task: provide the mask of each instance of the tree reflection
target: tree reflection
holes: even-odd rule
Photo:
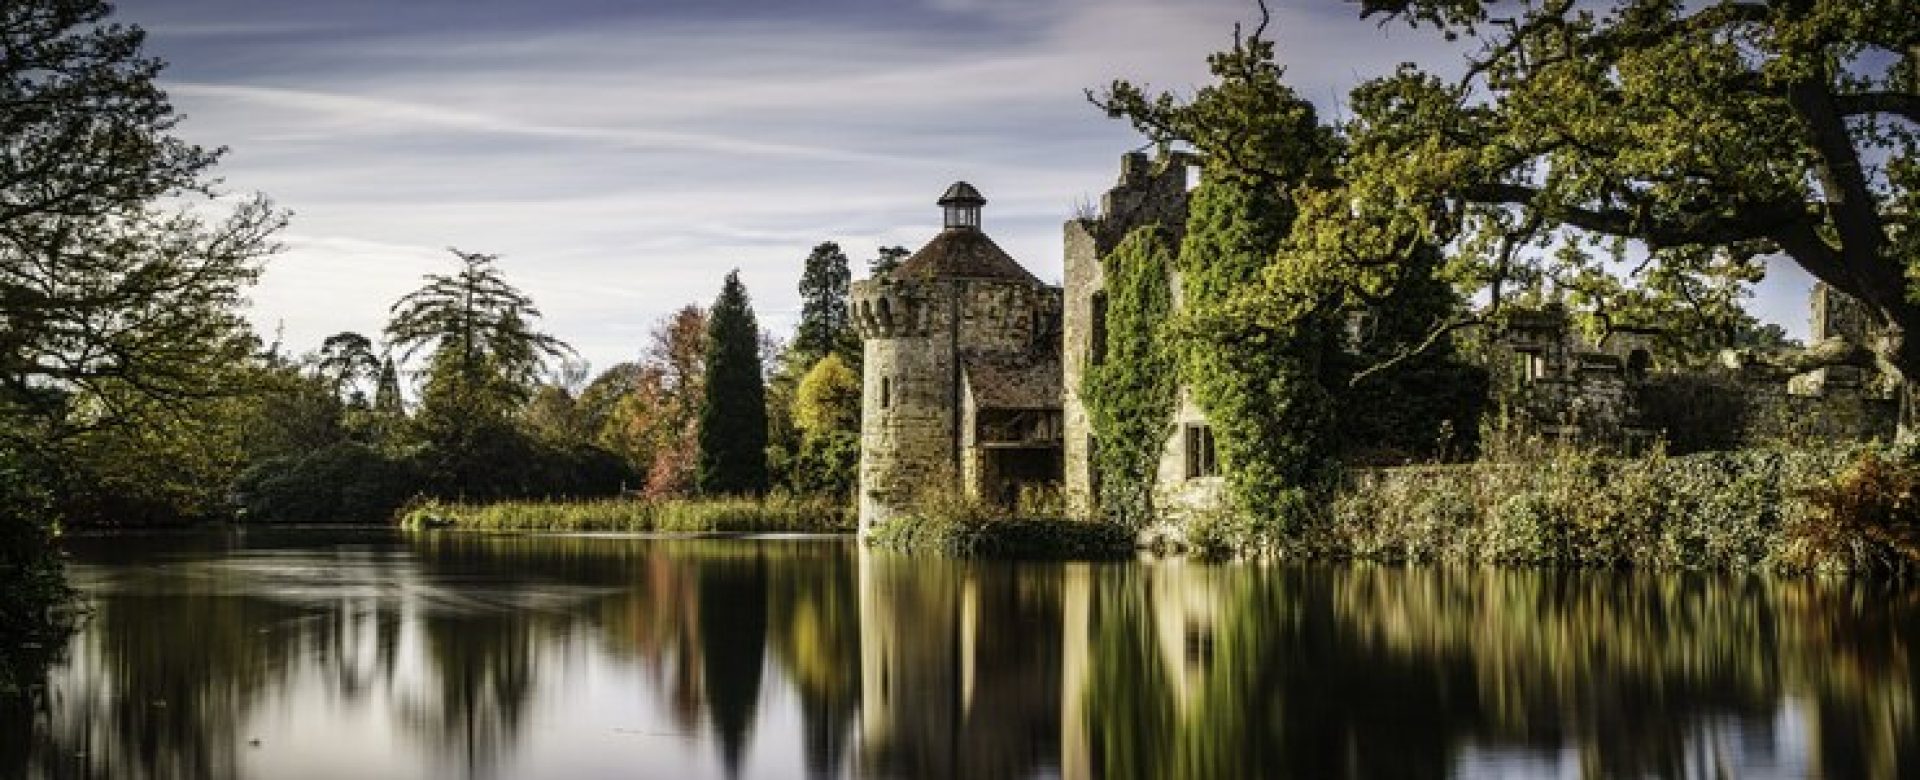
[[[861,673],[858,584],[854,564],[854,549],[844,545],[808,545],[783,555],[768,556],[770,650],[796,689],[800,701],[806,771],[812,777],[831,777],[842,773],[859,701]]]
[[[581,744],[636,745],[614,734],[653,717],[699,747],[685,773],[742,773],[748,755],[797,741],[802,755],[768,757],[816,776],[939,777],[1245,777],[1446,776],[1520,765],[1526,773],[1604,776],[1920,776],[1920,724],[1913,706],[1920,669],[1920,591],[1902,585],[1849,580],[1353,566],[1219,566],[1173,561],[1088,565],[986,563],[874,553],[845,542],[596,539],[442,534],[371,553],[315,546],[198,551],[182,558],[95,565],[95,612],[49,674],[46,698],[6,710],[0,777],[214,777],[272,773],[275,740],[386,740],[338,747],[390,772],[466,776],[513,772],[564,777]],[[772,734],[769,702],[798,702],[799,735]],[[390,734],[354,731],[356,725],[391,722]],[[268,748],[249,745],[265,729]]]
[[[1089,675],[1080,710],[1096,776],[1223,777],[1444,776],[1458,771],[1471,753],[1506,753],[1552,763],[1565,746],[1576,750],[1579,771],[1588,776],[1683,776],[1743,773],[1750,763],[1784,759],[1773,723],[1787,701],[1812,701],[1803,725],[1816,739],[1809,765],[1786,770],[1839,776],[1906,776],[1917,769],[1913,695],[1915,607],[1911,593],[1866,583],[1430,569],[1157,566],[1108,578],[1091,613]]]

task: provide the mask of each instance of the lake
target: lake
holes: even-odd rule
[[[202,536],[71,539],[72,577],[94,608],[51,671],[41,701],[0,728],[0,776],[149,778],[1258,777],[1920,777],[1920,590],[1866,581],[1369,566],[1209,564],[1173,559],[1104,564],[968,562],[863,551],[848,538],[684,538],[254,531]]]

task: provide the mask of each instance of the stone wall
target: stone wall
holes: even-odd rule
[[[1091,465],[1094,443],[1092,426],[1079,391],[1095,349],[1096,336],[1104,332],[1096,310],[1105,293],[1103,258],[1136,228],[1157,223],[1173,231],[1176,241],[1184,232],[1190,169],[1199,159],[1186,153],[1164,153],[1157,159],[1136,151],[1123,156],[1119,181],[1102,197],[1099,215],[1069,221],[1064,225],[1065,265],[1062,340],[1063,379],[1064,485],[1071,511],[1082,516],[1092,513],[1099,489]],[[1163,455],[1163,467],[1170,460],[1184,465],[1177,424]],[[1182,401],[1181,421],[1205,421],[1195,405]],[[1170,277],[1177,311],[1181,290],[1176,278]],[[1177,495],[1179,484],[1169,485]]]
[[[856,326],[864,339],[861,451],[858,500],[862,530],[904,511],[924,490],[955,487],[958,475],[957,358],[954,337],[953,290],[942,281],[896,281],[883,278],[856,282],[851,293]]]
[[[980,422],[972,396],[994,398],[1010,388],[970,388],[963,378],[963,366],[972,358],[997,358],[1057,373],[1062,304],[1060,291],[1042,285],[1002,279],[935,278],[897,280],[883,277],[854,283],[851,298],[855,323],[865,342],[859,504],[862,529],[909,510],[917,500],[933,492],[959,492],[974,498],[994,498],[984,487],[992,475],[973,435]],[[996,375],[991,381],[1023,385],[1038,382],[1057,389],[1058,378]],[[1050,390],[1042,403],[1057,409],[1058,393]]]

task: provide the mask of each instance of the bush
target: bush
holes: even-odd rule
[[[1905,571],[1920,563],[1920,467],[1910,458],[1888,456],[1869,450],[1844,472],[1807,492],[1814,509],[1789,526],[1786,560],[1796,566],[1812,570],[1860,570]]]
[[[1369,471],[1356,474],[1331,503],[1331,521],[1295,544],[1315,554],[1394,561],[1446,560],[1570,566],[1851,571],[1903,570],[1920,556],[1920,509],[1916,509],[1920,467],[1872,449],[1844,448],[1814,451],[1742,451],[1667,458],[1664,454],[1614,461],[1566,449],[1534,463],[1489,463]]]
[[[934,552],[952,555],[1020,559],[1109,559],[1129,556],[1136,547],[1133,532],[1115,523],[1032,517],[1020,518],[1008,517],[987,504],[956,497],[932,497],[922,501],[916,512],[881,523],[869,530],[866,541],[872,546],[906,552]]]
[[[267,459],[246,470],[236,482],[232,493],[241,520],[248,522],[376,522],[388,519],[407,498],[423,488],[424,476],[416,465],[405,459],[394,458],[360,443],[343,442],[303,455]]]

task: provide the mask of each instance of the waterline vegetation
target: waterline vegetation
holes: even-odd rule
[[[845,503],[825,498],[776,494],[761,498],[732,497],[710,498],[650,499],[613,498],[570,501],[519,500],[479,503],[464,503],[429,500],[398,512],[396,522],[410,530],[444,529],[485,531],[669,533],[761,533],[766,532],[839,533],[851,530],[854,522]]]

